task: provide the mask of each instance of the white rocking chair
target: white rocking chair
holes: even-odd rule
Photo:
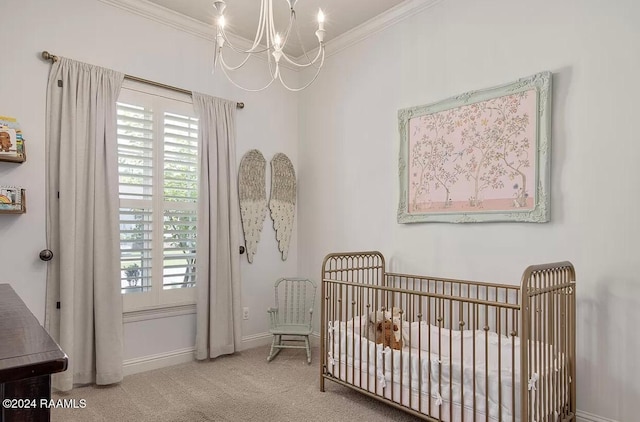
[[[275,307],[267,309],[270,317],[270,332],[273,336],[271,348],[267,361],[271,361],[284,348],[293,348],[306,349],[308,363],[311,363],[311,352],[309,340],[309,336],[312,332],[312,316],[317,286],[315,282],[309,279],[289,278],[280,278],[275,283]],[[285,344],[284,342],[304,342],[306,345],[297,345]],[[293,337],[295,338],[283,338],[283,336]]]

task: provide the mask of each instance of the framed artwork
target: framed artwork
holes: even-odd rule
[[[398,215],[398,223],[429,222],[446,222],[455,223],[508,221],[541,223],[549,221],[550,196],[549,191],[551,108],[551,72],[543,72],[505,85],[467,93],[428,105],[418,106],[399,110],[400,152],[399,162],[400,192]]]

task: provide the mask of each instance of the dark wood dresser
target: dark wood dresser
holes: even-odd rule
[[[45,404],[51,397],[51,374],[66,370],[68,361],[67,356],[39,323],[9,284],[0,284],[0,422],[13,422],[50,421],[50,408]]]

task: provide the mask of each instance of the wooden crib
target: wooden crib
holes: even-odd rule
[[[562,262],[530,266],[524,271],[520,286],[386,272],[384,257],[379,252],[332,253],[324,259],[322,270],[320,390],[324,392],[326,379],[351,388],[426,420],[435,421],[573,421],[576,413],[575,339],[575,270],[570,262]],[[371,334],[380,318],[390,319],[401,330],[402,350],[391,349],[377,343]]]

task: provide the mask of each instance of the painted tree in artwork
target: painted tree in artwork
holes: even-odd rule
[[[421,127],[426,129],[427,133],[423,134],[415,144],[412,151],[412,165],[415,170],[412,187],[414,193],[413,206],[416,210],[419,198],[424,196],[429,208],[432,202],[431,185],[436,190],[445,189],[444,207],[448,205],[451,199],[451,186],[456,183],[460,174],[463,170],[460,165],[449,165],[455,147],[453,143],[441,134],[446,130],[447,121],[450,117],[450,113],[438,113],[421,117]]]
[[[455,148],[453,143],[446,141],[443,136],[438,136],[430,141],[430,155],[428,179],[433,183],[436,190],[443,188],[445,191],[444,207],[448,207],[451,201],[451,186],[457,182],[459,176],[463,171],[460,165],[456,164],[452,166],[448,165],[452,157]]]
[[[526,175],[522,170],[531,166],[529,158],[530,141],[528,137],[524,135],[527,128],[530,123],[530,119],[528,114],[517,115],[516,113],[521,103],[530,93],[525,92],[501,98],[505,99],[499,105],[498,112],[505,122],[503,134],[500,138],[500,143],[502,147],[500,158],[504,163],[508,172],[509,178],[517,181],[514,185],[515,193],[514,205],[517,207],[524,207],[528,196]]]
[[[512,180],[518,179],[515,185],[517,191],[515,203],[518,207],[526,205],[526,175],[520,170],[530,165],[528,158],[529,139],[522,137],[529,123],[529,116],[525,114],[518,114],[520,103],[527,94],[526,92],[501,97],[464,107],[459,117],[465,121],[465,128],[461,133],[461,144],[466,157],[464,177],[474,183],[474,196],[468,199],[472,207],[481,204],[482,192],[487,189],[500,189],[504,187],[505,176]]]
[[[430,203],[430,186],[428,180],[428,173],[427,168],[429,159],[426,152],[427,140],[426,135],[422,135],[420,141],[415,143],[411,152],[412,161],[411,165],[414,172],[411,185],[413,194],[412,203],[412,209],[417,212],[419,200],[423,197],[425,198],[425,202]]]
[[[469,203],[473,208],[481,205],[483,196],[482,192],[488,188],[497,189],[504,187],[502,177],[505,173],[502,163],[497,159],[499,154],[499,146],[496,142],[498,126],[502,123],[490,124],[490,119],[487,115],[488,102],[481,102],[463,108],[459,118],[465,123],[465,127],[462,131],[460,144],[467,159],[464,166],[464,175],[467,180],[472,182],[474,187],[473,196],[469,198]]]

